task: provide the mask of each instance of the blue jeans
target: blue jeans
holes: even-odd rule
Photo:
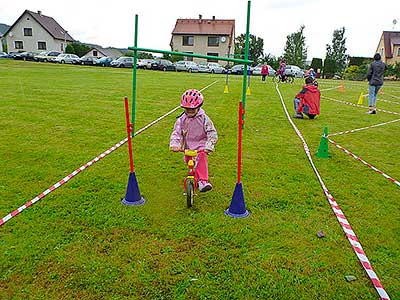
[[[377,86],[372,85],[368,85],[368,89],[369,95],[368,97],[369,101],[369,106],[371,107],[375,107],[376,105],[376,100],[378,92],[382,86],[383,85],[375,85]]]
[[[310,119],[314,119],[316,115],[312,114],[309,113],[309,107],[308,105],[304,105],[303,108],[303,113],[309,117]],[[298,111],[298,107],[300,103],[300,99],[296,98],[294,100],[294,105],[295,113],[297,114],[301,114]]]

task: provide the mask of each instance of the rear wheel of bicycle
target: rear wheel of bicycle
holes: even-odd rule
[[[187,208],[191,208],[193,206],[194,196],[194,185],[192,181],[188,181],[186,184],[186,190],[187,204]]]
[[[289,75],[286,79],[287,83],[291,83],[290,84],[294,83],[294,77],[290,76]]]
[[[280,76],[278,75],[274,75],[276,76],[272,77],[272,82],[275,83],[279,83],[281,80]]]

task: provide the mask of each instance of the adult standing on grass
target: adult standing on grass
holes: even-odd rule
[[[262,68],[261,69],[262,81],[265,82],[267,75],[268,77],[269,72],[267,64],[263,64]]]
[[[386,66],[381,60],[381,56],[378,52],[374,56],[374,61],[370,64],[367,75],[367,78],[369,82],[368,88],[369,96],[368,95],[369,103],[369,109],[368,114],[376,114],[376,98],[379,91],[383,84],[383,77]]]

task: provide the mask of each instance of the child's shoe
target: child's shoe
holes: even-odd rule
[[[294,118],[301,119],[303,119],[303,114],[299,113],[296,113],[294,116]]]
[[[198,187],[200,192],[206,192],[211,190],[212,188],[212,186],[209,182],[200,180],[198,182]]]
[[[366,113],[368,114],[376,114],[376,110],[371,110]]]

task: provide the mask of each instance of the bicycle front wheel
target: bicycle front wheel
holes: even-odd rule
[[[289,75],[286,79],[288,84],[289,82],[290,84],[294,83],[294,77],[290,76]]]
[[[191,208],[193,206],[194,196],[194,183],[191,181],[187,181],[186,186],[186,190],[187,204],[187,208]]]
[[[275,83],[279,83],[281,80],[280,76],[275,76],[272,78],[272,82]]]

